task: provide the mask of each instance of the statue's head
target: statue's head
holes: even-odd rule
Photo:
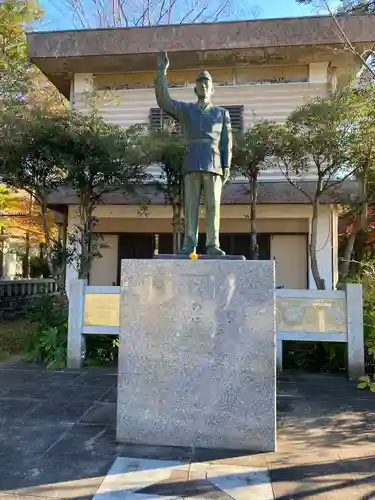
[[[196,85],[194,90],[198,98],[208,100],[210,100],[211,96],[214,92],[212,78],[208,71],[200,71],[197,75],[196,81]]]

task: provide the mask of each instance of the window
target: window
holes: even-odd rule
[[[172,133],[181,134],[181,127],[179,123],[169,115],[162,110],[158,107],[156,108],[150,108],[150,130],[156,130],[161,129],[169,123],[173,125],[173,129]]]
[[[154,130],[162,128],[166,123],[170,122],[174,123],[174,133],[181,134],[181,128],[179,124],[171,117],[166,113],[158,107],[156,108],[150,108],[150,129]],[[232,129],[235,131],[242,133],[244,128],[244,119],[243,121],[244,105],[240,105],[224,106],[226,105],[220,107],[226,108],[229,113],[231,119]]]

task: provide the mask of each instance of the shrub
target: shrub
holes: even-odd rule
[[[26,348],[26,359],[35,362],[41,362],[49,368],[63,368],[66,364],[68,320],[68,312],[67,305],[63,303],[55,296],[43,295],[37,302],[35,306],[28,316],[31,326],[30,331],[27,336],[25,344]]]

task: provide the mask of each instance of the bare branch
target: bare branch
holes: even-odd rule
[[[336,181],[331,181],[332,176],[328,177],[325,181],[323,185],[322,191],[323,193],[326,189],[330,189],[342,183],[349,178],[355,174],[358,169],[358,167],[355,168],[340,179]]]
[[[332,10],[327,0],[324,0],[324,3],[336,26],[342,39],[350,50],[361,62],[375,78],[375,72],[360,53],[356,49],[344,31],[339,22],[335,14]]]
[[[284,170],[278,161],[276,163],[279,168],[281,172],[289,183],[294,187],[297,189],[309,199],[312,204],[313,202],[313,197],[312,197],[295,181],[291,178],[289,174],[288,165],[285,160],[282,160],[285,166]]]
[[[78,28],[146,26],[177,22],[180,24],[211,21],[217,21],[231,14],[231,18],[246,17],[256,17],[255,9],[251,10],[251,5],[239,13],[239,0],[217,0],[210,4],[205,0],[188,0],[188,2],[181,0],[62,0],[51,0],[64,17],[71,15],[72,23]]]

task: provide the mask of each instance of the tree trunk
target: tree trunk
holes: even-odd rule
[[[258,260],[259,256],[259,249],[257,241],[256,211],[257,196],[258,184],[257,174],[256,174],[250,178],[250,260]]]
[[[22,272],[23,278],[28,278],[29,276],[29,264],[30,244],[30,236],[28,231],[26,231],[25,246],[25,253],[23,261]]]
[[[344,281],[347,277],[349,272],[352,259],[353,252],[357,253],[357,260],[361,263],[360,257],[355,250],[359,242],[361,232],[365,232],[367,239],[367,234],[365,230],[367,226],[368,216],[367,189],[368,173],[370,165],[369,161],[366,161],[357,177],[357,180],[359,184],[359,193],[361,204],[356,214],[356,219],[351,233],[349,237],[345,248],[342,265],[340,267],[340,279]]]
[[[79,267],[78,278],[88,280],[91,267],[91,259],[92,231],[93,219],[92,212],[94,207],[91,205],[89,192],[81,196],[81,203],[79,211],[80,213],[81,224],[80,233],[80,239],[81,251],[79,259]]]
[[[47,207],[44,202],[41,206],[41,213],[44,233],[45,241],[45,255],[49,271],[50,276],[55,277],[56,272],[53,268],[52,244],[49,229],[47,215]]]
[[[81,232],[80,244],[81,244],[80,264],[79,269],[78,278],[87,280],[89,279],[90,265],[90,256],[91,238],[90,225],[87,220],[83,225]]]
[[[321,278],[318,266],[317,259],[317,254],[316,250],[317,242],[318,218],[319,212],[319,198],[315,198],[312,205],[313,211],[311,223],[311,235],[309,244],[310,262],[312,274],[316,285],[318,290],[325,290],[325,281]]]
[[[355,242],[355,248],[354,253],[355,251],[356,261],[358,262],[359,266],[358,272],[361,272],[361,267],[363,266],[359,265],[364,261],[365,257],[366,249],[366,245],[368,237],[367,231],[361,227],[357,232],[357,236]]]
[[[340,281],[345,281],[349,273],[351,260],[352,260],[352,256],[357,233],[359,229],[359,224],[358,215],[356,215],[356,220],[351,233],[350,234],[347,242],[345,248],[342,262],[340,266]]]
[[[1,226],[0,231],[0,278],[3,278],[4,274],[4,251],[5,247],[4,242],[4,228],[5,227]]]
[[[180,204],[178,204],[177,214],[178,222],[177,244],[177,246],[178,251],[181,249],[182,245],[183,224],[182,217],[182,205]]]
[[[173,248],[173,253],[175,254],[177,253],[179,249],[178,240],[178,234],[179,230],[178,223],[178,210],[177,206],[173,202],[172,207],[172,214],[173,212],[172,219],[172,228]]]
[[[68,225],[68,210],[64,214],[62,232],[62,236],[60,240],[61,250],[61,263],[62,271],[61,275],[62,275],[61,281],[63,286],[63,291],[66,295],[66,274],[68,261],[67,252],[67,247]]]

